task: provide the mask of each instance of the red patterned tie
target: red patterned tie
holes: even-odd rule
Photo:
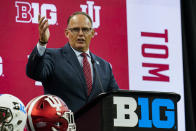
[[[89,96],[92,89],[92,83],[91,70],[90,65],[87,59],[87,54],[85,53],[80,54],[83,56],[83,70],[85,77],[88,90],[88,94]]]

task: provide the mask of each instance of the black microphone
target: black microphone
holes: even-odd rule
[[[102,92],[102,93],[106,93],[105,92],[102,85],[99,74],[98,73],[96,69],[94,64],[95,64],[94,58],[93,60],[91,57],[92,66],[93,64],[93,69],[95,73],[95,79],[97,76],[98,80],[100,86],[98,86]]]

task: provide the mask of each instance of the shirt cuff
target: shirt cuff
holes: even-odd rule
[[[39,43],[38,41],[37,46],[38,52],[41,57],[44,53],[46,49],[46,45],[43,46],[39,44]]]

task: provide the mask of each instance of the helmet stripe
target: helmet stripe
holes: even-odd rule
[[[31,103],[30,106],[28,110],[28,120],[30,127],[32,131],[36,131],[35,130],[32,119],[31,114],[33,108],[36,102],[43,97],[47,96],[45,95],[41,95],[43,96],[40,96],[36,98],[32,99],[34,100],[29,103]]]

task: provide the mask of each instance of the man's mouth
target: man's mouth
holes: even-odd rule
[[[78,38],[77,41],[79,43],[84,43],[86,41],[84,39],[80,38]]]

